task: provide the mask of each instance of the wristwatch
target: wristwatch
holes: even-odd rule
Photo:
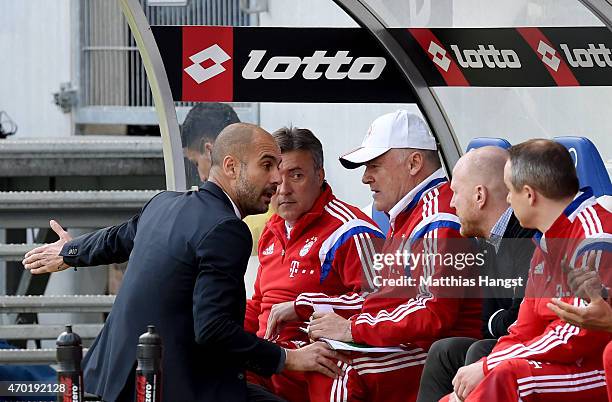
[[[608,301],[609,299],[609,289],[606,287],[602,285],[601,292],[601,296],[604,300]]]

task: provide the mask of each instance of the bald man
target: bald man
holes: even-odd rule
[[[529,267],[529,263],[534,247],[530,239],[534,235],[533,231],[522,228],[506,200],[507,190],[503,180],[504,166],[508,158],[508,151],[498,147],[488,146],[472,150],[459,159],[453,171],[451,186],[453,193],[450,205],[455,208],[461,224],[460,234],[465,237],[475,237],[485,240],[481,243],[486,253],[486,264],[482,274],[490,277],[521,278],[524,286]],[[516,320],[522,297],[522,289],[487,288],[483,290],[483,308],[482,333],[484,340],[459,337],[442,339],[434,343],[428,353],[420,385],[418,402],[426,402],[437,401],[445,395],[453,392],[453,377],[462,366],[472,363],[487,355],[496,343],[496,339],[508,333],[508,327]]]
[[[69,267],[91,266],[129,261],[123,283],[106,322],[83,361],[85,390],[109,402],[134,400],[136,349],[138,337],[154,324],[163,341],[161,390],[165,401],[214,401],[279,400],[254,386],[246,386],[245,369],[267,376],[286,370],[315,370],[333,377],[340,370],[330,359],[340,357],[319,342],[299,350],[287,350],[244,331],[243,326],[246,306],[244,276],[251,248],[251,236],[242,218],[248,215],[265,212],[281,180],[279,172],[280,150],[272,136],[257,126],[240,123],[228,126],[217,138],[212,154],[212,165],[209,180],[196,191],[180,192],[164,191],[149,201],[139,213],[127,222],[67,241],[65,233],[59,229],[60,241],[31,251],[25,258],[24,266],[35,274],[61,271]]]

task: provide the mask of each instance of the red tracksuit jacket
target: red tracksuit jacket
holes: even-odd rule
[[[489,356],[485,358],[483,367],[485,374],[505,360],[520,358],[543,362],[602,366],[602,357],[605,346],[612,338],[612,334],[598,331],[585,330],[562,321],[546,306],[551,297],[561,297],[563,301],[579,306],[584,305],[585,301],[572,296],[566,283],[566,277],[561,268],[561,260],[566,257],[572,266],[583,266],[591,253],[597,253],[597,261],[602,281],[609,286],[612,243],[612,223],[611,214],[600,205],[592,195],[592,190],[586,187],[574,200],[557,219],[546,233],[535,237],[537,247],[532,259],[526,295],[520,308],[518,319],[509,329],[509,335],[501,338]],[[596,250],[608,250],[604,252]]]
[[[352,335],[355,342],[377,345],[397,345],[411,343],[427,348],[437,339],[454,336],[465,336],[480,338],[481,304],[477,294],[469,294],[478,291],[474,288],[456,289],[451,297],[443,296],[448,290],[433,286],[422,285],[414,289],[415,294],[408,299],[399,297],[384,297],[387,295],[374,293],[365,299],[361,313],[352,317]],[[461,237],[459,220],[450,204],[452,192],[442,170],[439,170],[418,186],[403,201],[404,210],[392,221],[391,231],[384,250],[394,251],[403,240],[409,241],[411,254],[423,253],[452,254],[459,252],[475,252],[473,248],[462,250],[469,242]],[[456,274],[454,266],[448,266],[435,261],[420,261],[412,269],[410,276],[417,279],[424,277],[441,278]],[[462,298],[469,296],[473,299]]]
[[[480,339],[481,313],[481,301],[478,294],[468,294],[475,289],[455,290],[454,297],[439,297],[441,292],[434,286],[421,286],[417,288],[408,286],[403,288],[381,287],[367,296],[355,294],[334,298],[319,297],[315,303],[332,305],[337,313],[357,313],[350,318],[352,335],[355,342],[379,346],[402,345],[410,342],[427,349],[436,339],[453,336],[468,336]],[[405,196],[392,210],[390,218],[391,228],[383,249],[383,253],[390,253],[407,248],[414,253],[426,252],[443,254],[456,252],[468,242],[460,237],[459,220],[450,204],[452,192],[443,170],[439,169]],[[453,267],[439,265],[434,262],[416,263],[409,274],[416,279],[422,276],[438,278],[452,274]],[[383,269],[377,272],[380,280],[384,273],[396,278],[405,273],[405,267],[392,267],[391,273]],[[300,295],[296,304],[301,300],[312,295]],[[463,299],[467,295],[474,299]],[[379,281],[374,285],[381,286]]]
[[[284,220],[276,214],[270,218],[260,238],[258,246],[259,267],[252,299],[248,300],[245,321],[245,330],[264,336],[271,307],[275,304],[295,300],[301,293],[336,295],[355,292],[357,294],[372,281],[372,261],[375,245],[375,239],[384,237],[373,221],[357,208],[335,198],[329,185],[325,184],[325,188],[309,212],[300,217],[292,229],[288,239]],[[307,341],[307,335],[298,329],[304,322],[286,323],[277,341]],[[296,310],[303,320],[307,319],[311,310],[308,306],[302,308],[296,305]],[[307,299],[302,299],[302,303],[308,303]]]

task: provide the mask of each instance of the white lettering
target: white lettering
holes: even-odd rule
[[[252,50],[249,54],[249,59],[242,72],[242,77],[246,79],[277,79],[284,80],[293,78],[298,71],[301,65],[305,66],[301,76],[306,80],[315,80],[321,78],[323,73],[316,70],[322,66],[327,66],[325,73],[325,78],[334,80],[347,78],[351,80],[374,80],[380,77],[386,65],[386,59],[382,57],[362,57],[354,58],[348,56],[349,51],[337,51],[334,56],[326,56],[327,51],[316,50],[313,55],[302,58],[295,56],[276,56],[269,59],[260,70],[266,50]],[[348,72],[340,72],[340,67],[350,65]]]
[[[603,44],[599,44],[597,48],[593,43],[589,44],[587,49],[579,48],[570,49],[567,44],[560,44],[561,49],[563,50],[565,57],[571,67],[591,68],[596,65],[599,67],[612,67],[612,59],[611,57],[612,51]]]
[[[451,45],[451,48],[454,53],[458,63],[463,68],[484,68],[485,66],[488,68],[510,68],[514,69],[522,67],[517,53],[510,49],[504,49],[500,50],[496,49],[494,45],[489,44],[486,48],[484,45],[478,45],[478,49],[461,49],[456,45]]]
[[[145,386],[145,402],[152,402],[152,388],[151,384],[147,382]]]

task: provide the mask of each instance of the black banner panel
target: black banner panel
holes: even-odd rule
[[[153,31],[161,53],[175,101],[193,101],[359,103],[413,103],[417,99],[394,63],[364,28],[284,28],[205,26],[153,26]],[[612,33],[605,27],[566,27],[550,28],[525,27],[519,28],[395,28],[389,30],[410,56],[430,87],[446,86],[509,87],[612,86]]]
[[[423,75],[429,86],[525,87],[576,86],[612,86],[612,33],[605,27],[562,27],[550,28],[525,27],[521,28],[438,28],[390,29],[392,34],[409,54]]]
[[[152,26],[164,62],[175,101],[294,102],[341,103],[364,102],[414,103],[416,99],[409,85],[403,78],[398,68],[381,50],[375,39],[361,28],[277,28],[198,26]]]

